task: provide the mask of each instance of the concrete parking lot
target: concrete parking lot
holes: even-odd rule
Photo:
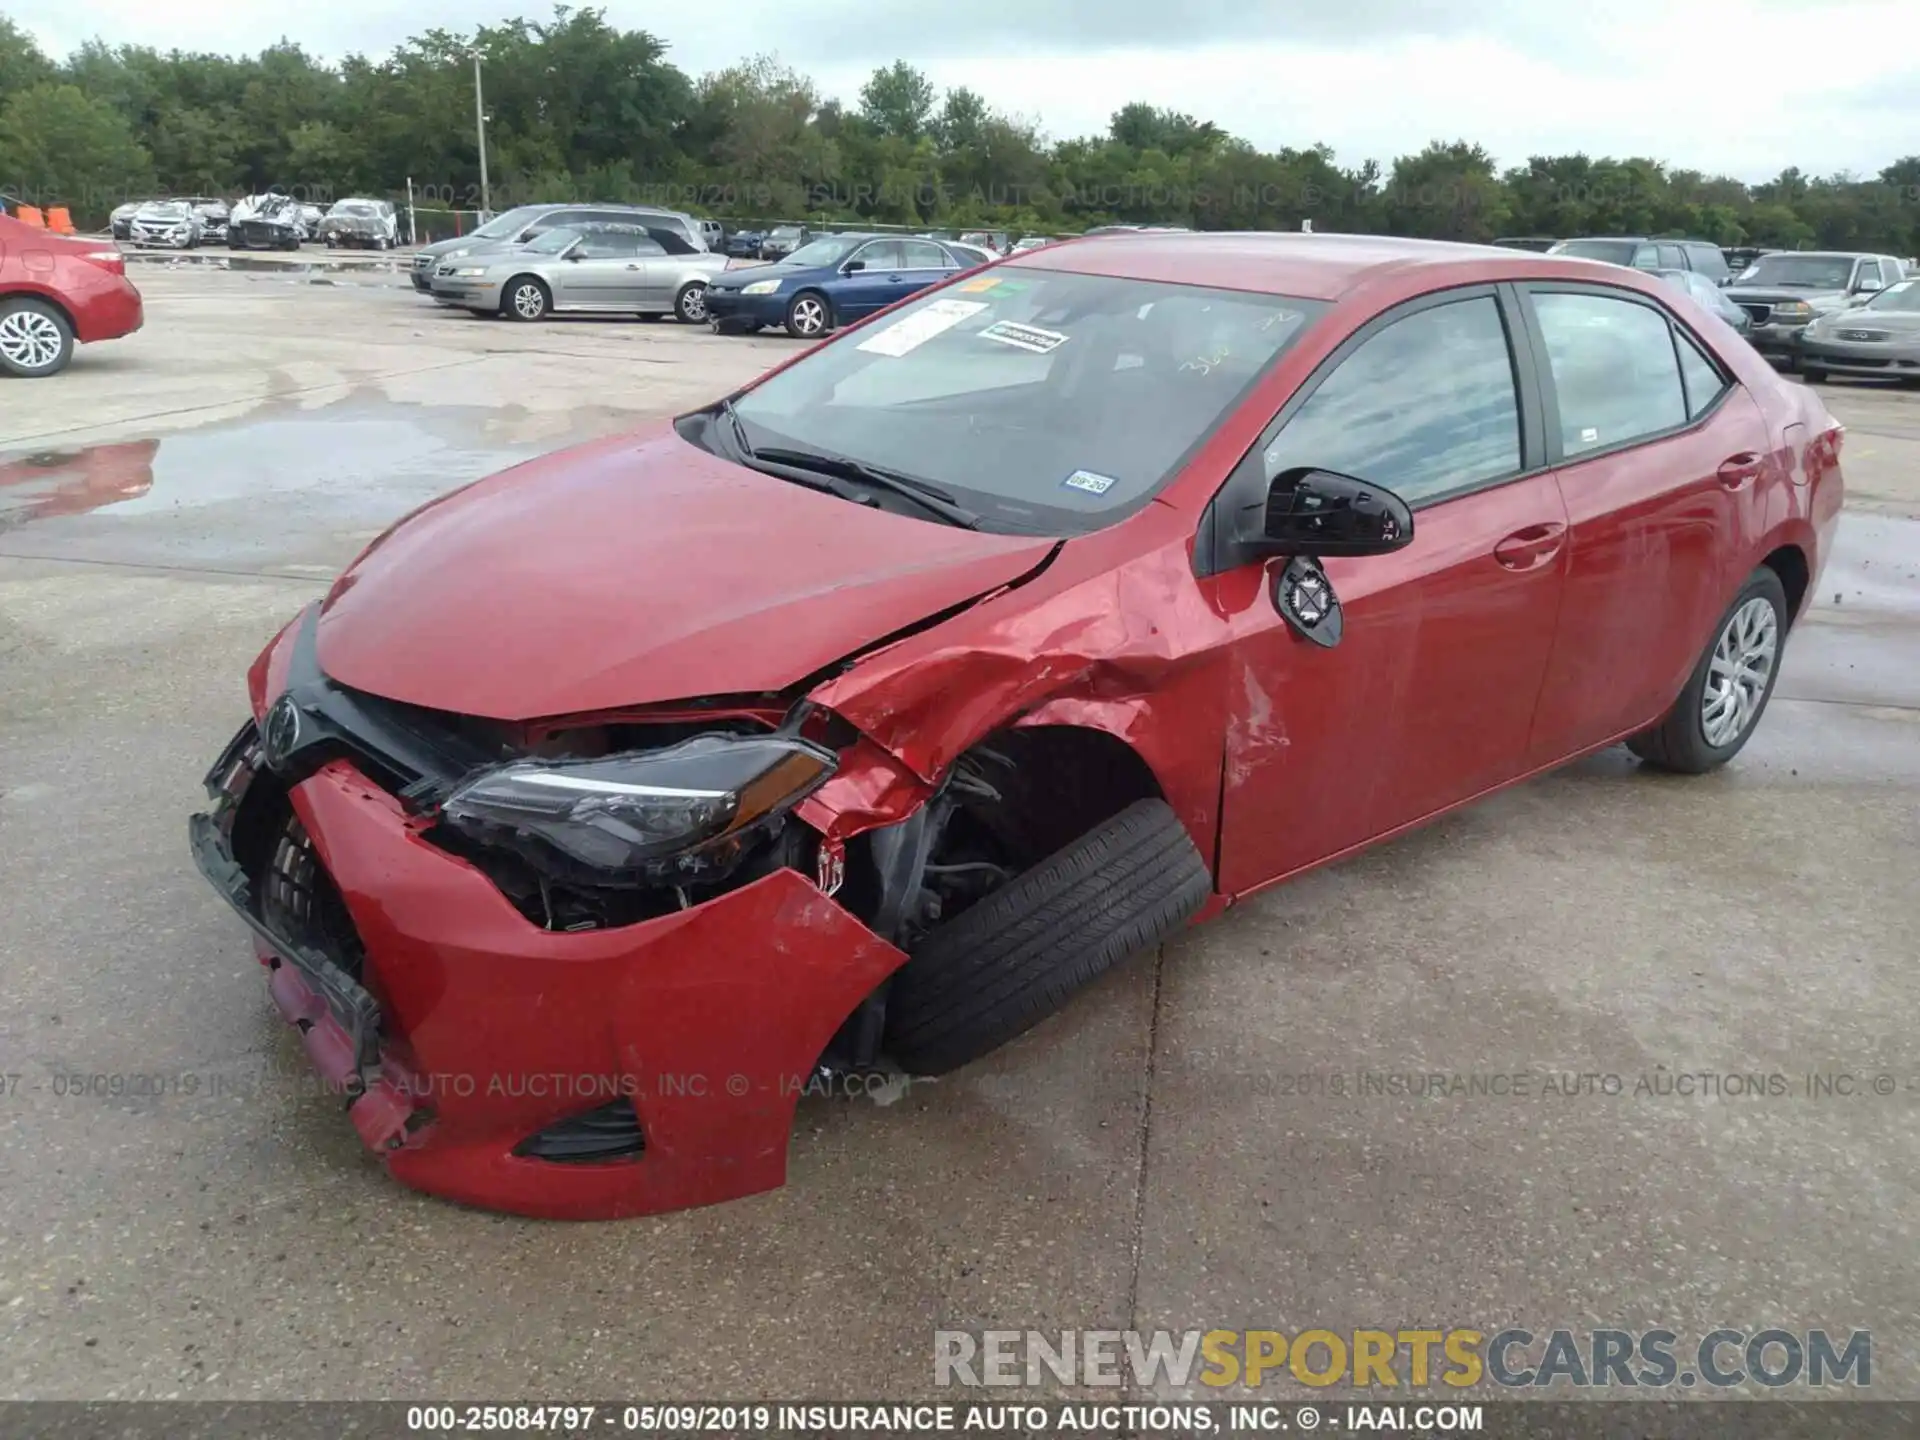
[[[1698,781],[1652,776],[1612,751],[1265,896],[1111,975],[1057,1018],[989,1060],[893,1102],[803,1103],[785,1190],[720,1208],[615,1224],[549,1225],[465,1210],[396,1187],[362,1149],[334,1100],[288,1082],[304,1061],[268,999],[243,931],[192,868],[183,831],[205,769],[242,716],[244,670],[263,642],[375,533],[433,494],[527,456],[691,407],[792,352],[786,338],[725,339],[667,323],[566,321],[528,327],[439,310],[382,265],[340,271],[159,265],[136,271],[150,306],[139,336],[84,352],[58,380],[0,385],[0,1246],[0,1392],[15,1397],[462,1398],[925,1396],[936,1328],[1469,1328],[1872,1329],[1876,1394],[1920,1398],[1920,1044],[1920,394],[1825,386],[1849,434],[1850,514],[1765,724],[1734,766]],[[1367,1093],[1352,1077],[1534,1075],[1529,1096]],[[1674,1076],[1781,1076],[1787,1094],[1692,1083],[1675,1095]],[[117,1096],[65,1077],[159,1077]]]

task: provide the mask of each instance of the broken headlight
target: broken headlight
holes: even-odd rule
[[[542,872],[565,878],[588,878],[601,885],[643,885],[722,877],[755,839],[776,830],[787,812],[831,775],[837,762],[833,752],[792,736],[700,736],[660,750],[584,760],[521,760],[479,773],[456,788],[440,808],[443,821],[473,841],[516,850]]]

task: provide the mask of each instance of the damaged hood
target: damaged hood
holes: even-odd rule
[[[1056,545],[1052,539],[983,534],[866,507],[736,466],[685,441],[665,421],[649,430],[550,455],[441,498],[389,529],[335,584],[324,605],[316,637],[321,668],[342,685],[416,705],[487,718],[526,720],[708,696],[778,691],[895,632],[1013,582],[1041,564]]]

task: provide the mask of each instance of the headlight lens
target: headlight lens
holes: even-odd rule
[[[765,295],[777,293],[781,282],[777,280],[763,280],[750,283],[744,286],[741,293],[745,295]]]
[[[477,277],[486,273],[485,267],[479,266],[455,267],[452,273],[456,276],[463,277]]]
[[[441,808],[444,821],[473,840],[518,851],[541,871],[564,876],[585,871],[599,884],[636,886],[680,879],[711,878],[731,867],[749,838],[765,832],[832,774],[837,762],[833,752],[794,737],[714,734],[658,750],[579,761],[520,760],[482,773],[454,790]]]

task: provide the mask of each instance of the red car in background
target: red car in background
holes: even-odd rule
[[[140,293],[127,277],[124,256],[111,243],[67,238],[0,214],[0,376],[39,377],[55,374],[70,362],[75,345],[120,338],[140,328],[144,318]]]
[[[1826,559],[1842,504],[1841,433],[1813,391],[1785,382],[1723,323],[1654,277],[1596,262],[1380,237],[1136,234],[1070,241],[966,274],[841,332],[722,402],[649,429],[544,457],[440,499],[397,524],[264,650],[249,674],[251,715],[206,777],[213,804],[188,827],[198,865],[253,931],[274,999],[395,1178],[446,1197],[534,1215],[609,1218],[714,1202],[782,1184],[797,1097],[840,1078],[953,1070],[1033,1026],[1111,965],[1262,889],[1620,740],[1651,766],[1697,774],[1728,762],[1753,734]]]

